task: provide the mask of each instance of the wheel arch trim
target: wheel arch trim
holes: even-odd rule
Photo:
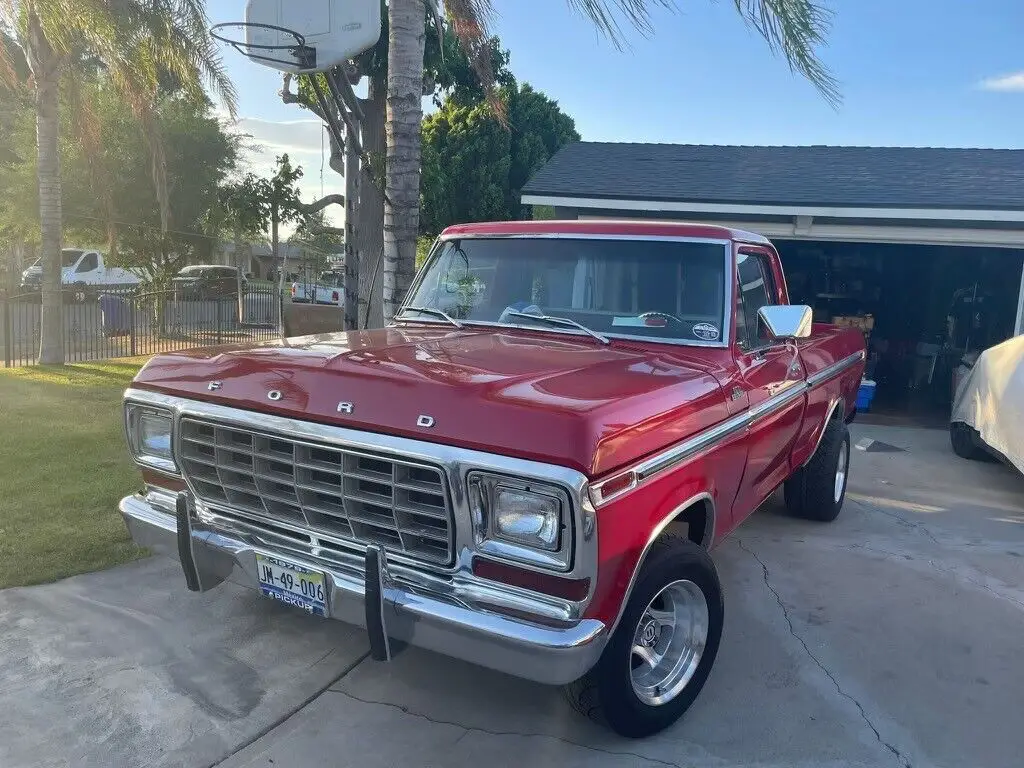
[[[697,546],[709,551],[715,540],[717,515],[714,500],[710,492],[703,491],[690,497],[667,514],[653,529],[633,569],[629,582],[621,600],[616,616],[609,629],[609,637],[615,632],[621,620],[633,592],[642,567],[654,543],[661,538],[667,528],[688,510],[700,503],[706,508],[707,522],[702,540]]]
[[[820,428],[813,449],[801,466],[806,467],[813,459],[820,447],[829,424],[835,417],[837,410],[841,416],[845,416],[845,402],[843,396],[837,396],[831,403]]]

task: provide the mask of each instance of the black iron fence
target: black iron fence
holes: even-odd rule
[[[120,286],[86,290],[70,289],[63,295],[62,310],[63,341],[67,363],[152,354],[183,349],[277,338],[282,299],[275,288],[249,287],[244,290],[240,300],[237,294],[214,296],[185,296],[175,291],[154,291],[133,286]],[[19,292],[0,292],[0,351],[4,367],[31,365],[36,362],[40,344],[41,302],[39,292]]]

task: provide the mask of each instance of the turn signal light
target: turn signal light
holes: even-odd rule
[[[569,579],[522,568],[474,556],[472,563],[472,572],[478,577],[573,601],[585,600],[590,588],[590,579]]]

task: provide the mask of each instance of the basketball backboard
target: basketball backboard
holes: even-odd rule
[[[261,64],[289,73],[304,73],[329,70],[375,45],[381,33],[381,0],[247,0],[244,24],[218,25],[217,37],[233,44],[244,54]],[[229,36],[222,27],[236,27]]]

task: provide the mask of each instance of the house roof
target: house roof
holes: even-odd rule
[[[1024,150],[871,147],[682,145],[578,142],[564,147],[524,186],[523,195],[533,197],[589,198],[614,200],[851,207],[1024,210]]]

